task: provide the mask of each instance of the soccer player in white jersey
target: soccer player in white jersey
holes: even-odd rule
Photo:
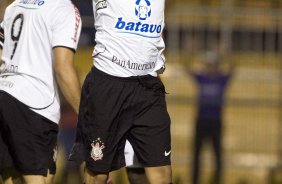
[[[51,177],[55,174],[56,146],[58,127],[58,122],[60,118],[60,101],[58,91],[59,87],[63,94],[77,113],[80,99],[80,87],[79,80],[73,65],[73,56],[78,44],[81,28],[81,20],[79,12],[70,0],[16,0],[6,8],[3,21],[1,22],[0,33],[0,51],[1,61],[0,84],[0,171],[6,183],[8,183],[10,177],[16,177],[11,175],[17,172],[26,184],[42,184],[51,183]]]
[[[171,167],[171,160],[170,119],[166,105],[164,84],[156,77],[165,69],[165,60],[163,53],[165,46],[161,36],[164,26],[164,16],[165,0],[92,0],[93,4],[96,33],[95,39],[96,43],[93,54],[94,60],[94,66],[87,76],[83,84],[78,123],[77,141],[82,143],[86,149],[86,175],[85,180],[86,184],[94,184],[106,183],[109,172],[125,166],[124,149],[126,139],[130,142],[140,162],[145,168],[148,180],[153,184],[168,184],[172,182]],[[82,145],[77,143],[70,156],[70,160],[75,160],[79,150],[76,146]]]

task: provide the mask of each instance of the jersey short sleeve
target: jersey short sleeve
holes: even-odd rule
[[[54,12],[51,23],[52,35],[52,47],[66,47],[71,49],[75,51],[77,48],[78,43],[82,25],[81,18],[79,11],[73,4],[63,4],[58,6]]]

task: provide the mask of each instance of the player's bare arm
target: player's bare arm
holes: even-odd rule
[[[78,110],[80,98],[80,91],[81,93],[80,87],[80,83],[75,69],[73,63],[73,58],[74,54],[72,50],[62,47],[57,47],[53,49],[53,50],[55,58],[55,73],[58,84],[62,92],[66,99],[78,114]]]

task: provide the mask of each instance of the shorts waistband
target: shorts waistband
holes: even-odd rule
[[[139,82],[140,80],[144,81],[149,80],[153,80],[157,78],[153,76],[148,74],[149,75],[138,76],[122,77],[114,76],[106,73],[98,69],[94,66],[93,66],[91,70],[95,75],[99,75],[107,78],[115,80],[126,81]]]

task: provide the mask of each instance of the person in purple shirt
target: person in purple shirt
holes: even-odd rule
[[[212,145],[215,157],[215,169],[213,178],[211,180],[211,184],[219,184],[221,179],[220,179],[222,168],[222,146],[221,142],[222,132],[222,111],[224,103],[224,95],[225,91],[233,72],[232,68],[230,66],[228,71],[224,72],[221,69],[220,59],[219,55],[215,52],[207,52],[203,60],[203,69],[199,72],[194,72],[189,70],[189,74],[192,76],[197,84],[198,90],[198,106],[196,120],[194,140],[193,164],[192,177],[192,184],[196,184],[200,183],[199,179],[200,171],[200,160],[201,152],[203,145],[206,141],[210,142]]]

